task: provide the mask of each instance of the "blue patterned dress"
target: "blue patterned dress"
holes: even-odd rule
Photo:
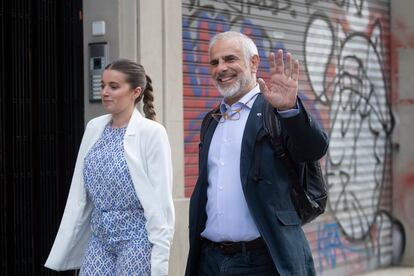
[[[123,140],[127,128],[112,128],[110,122],[105,128],[102,136],[94,145],[84,159],[84,180],[87,192],[94,205],[91,221],[92,234],[79,275],[150,275],[151,267],[150,263],[152,246],[149,241],[145,226],[146,222],[143,209],[136,195],[124,155]]]

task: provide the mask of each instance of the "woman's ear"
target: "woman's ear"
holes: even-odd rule
[[[133,91],[134,99],[135,99],[139,98],[142,92],[142,88],[138,86],[139,87],[136,87]]]

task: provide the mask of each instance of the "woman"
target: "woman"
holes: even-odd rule
[[[146,75],[143,66],[131,61],[122,59],[114,62],[106,67],[102,75],[101,90],[102,103],[109,114],[91,120],[86,128],[79,151],[69,194],[61,224],[52,249],[45,266],[55,270],[80,269],[80,275],[167,275],[169,252],[174,230],[174,210],[172,200],[172,167],[170,147],[166,132],[162,125],[154,121],[153,95],[151,79]],[[134,107],[143,98],[145,118]]]

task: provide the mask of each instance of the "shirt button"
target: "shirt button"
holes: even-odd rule
[[[220,162],[221,165],[224,166],[224,162]]]
[[[219,190],[223,190],[223,187],[221,186],[219,186]]]

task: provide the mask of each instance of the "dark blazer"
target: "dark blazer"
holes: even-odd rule
[[[250,211],[260,233],[266,243],[276,268],[280,275],[316,275],[310,248],[301,226],[301,220],[296,212],[289,194],[290,189],[286,171],[271,147],[271,143],[263,127],[263,120],[260,115],[263,111],[264,98],[260,93],[253,105],[246,123],[242,141],[240,168],[240,175],[243,191]],[[280,118],[284,143],[293,160],[298,161],[298,170],[302,170],[304,166],[300,162],[320,159],[326,152],[328,145],[328,140],[327,136],[307,112],[298,97],[301,111],[298,115],[288,118]],[[202,243],[200,233],[204,230],[207,216],[206,212],[208,177],[207,167],[209,146],[217,124],[213,119],[205,134],[204,141],[200,143],[199,162],[199,176],[190,201],[189,228],[189,235],[190,247],[185,275],[190,276],[198,275],[199,263]],[[258,170],[254,165],[254,146],[260,143],[260,178],[253,177]]]

